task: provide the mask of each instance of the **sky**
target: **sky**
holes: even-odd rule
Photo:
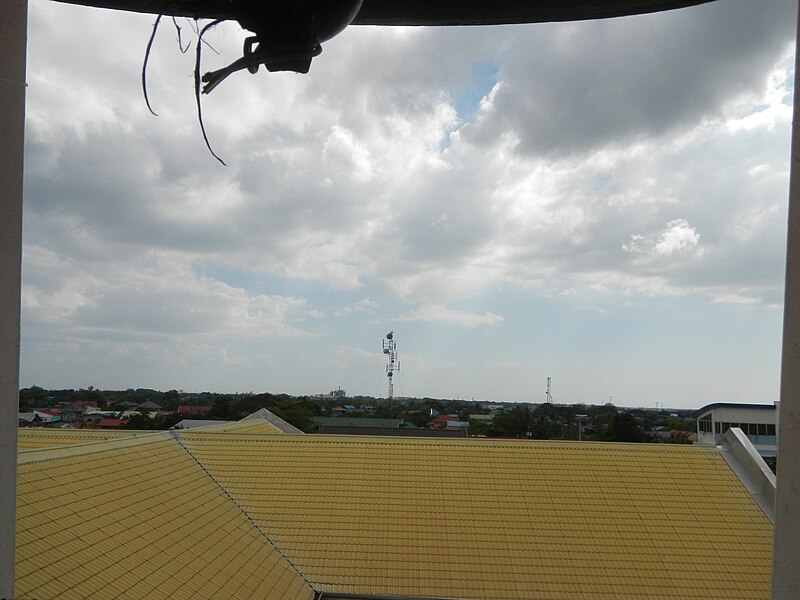
[[[394,330],[401,369],[395,376],[394,395],[542,403],[549,376],[554,402],[697,408],[711,402],[774,402],[778,397],[796,2],[732,0],[664,13],[591,22],[462,28],[351,27],[325,44],[307,74],[237,72],[201,101],[208,138],[225,167],[208,152],[198,125],[193,86],[195,32],[190,21],[179,19],[183,54],[173,22],[164,18],[150,53],[146,87],[157,118],[148,112],[141,89],[142,60],[155,17],[29,0],[21,364],[21,386],[315,394],[342,388],[350,395],[387,395],[383,336]],[[235,22],[209,31],[201,71],[219,68],[238,58],[246,34]]]

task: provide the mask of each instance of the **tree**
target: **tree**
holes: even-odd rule
[[[642,430],[634,416],[628,413],[618,413],[611,418],[606,435],[607,441],[626,442],[644,442],[644,437]]]
[[[530,431],[531,419],[531,411],[528,405],[518,405],[503,412],[495,416],[492,422],[491,429],[493,435],[497,435],[511,437],[527,437]]]
[[[210,415],[216,418],[228,418],[231,414],[231,400],[229,396],[224,394],[222,395],[218,395],[214,400]]]

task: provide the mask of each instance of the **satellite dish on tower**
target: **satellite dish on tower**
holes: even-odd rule
[[[387,357],[386,373],[388,380],[388,395],[387,397],[390,401],[393,397],[393,375],[400,370],[400,365],[396,349],[396,344],[393,331],[389,331],[385,336],[383,343],[383,352]]]

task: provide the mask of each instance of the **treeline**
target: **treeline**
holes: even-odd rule
[[[224,394],[207,392],[189,393],[177,390],[161,391],[143,388],[120,390],[100,390],[96,388],[49,390],[34,386],[20,390],[20,412],[69,405],[76,401],[95,401],[98,407],[110,410],[122,410],[121,405],[154,402],[162,408],[154,418],[152,409],[141,409],[141,414],[129,416],[128,429],[167,429],[182,419],[193,416],[177,414],[179,405],[208,406],[212,409],[197,419],[238,420],[264,407],[306,433],[313,431],[312,417],[332,414],[333,407],[352,405],[357,409],[353,417],[362,416],[399,419],[424,428],[431,422],[432,410],[439,414],[453,415],[456,419],[469,423],[468,434],[491,437],[542,439],[578,439],[578,415],[586,415],[581,418],[581,437],[585,440],[649,442],[648,432],[658,427],[674,430],[694,431],[695,425],[691,410],[684,410],[677,413],[647,409],[622,409],[611,404],[597,405],[524,404],[429,398],[407,398],[390,400],[365,396],[330,399],[267,393]],[[470,415],[490,415],[492,420],[471,420]]]
[[[628,442],[642,442],[649,441],[646,433],[660,421],[659,416],[652,411],[635,411],[639,414],[625,410],[621,410],[610,404],[600,406],[586,405],[555,405],[548,402],[536,406],[526,405],[519,405],[505,409],[488,422],[471,422],[469,430],[471,435],[485,435],[489,437],[507,437],[537,439],[577,439],[579,425],[581,429],[581,439],[586,440]],[[682,430],[691,426],[687,422],[678,419],[678,425]]]
[[[100,390],[96,388],[49,390],[36,386],[20,389],[19,403],[21,412],[68,405],[78,401],[95,402],[99,408],[123,411],[121,404],[152,402],[162,407],[158,415],[151,418],[152,409],[141,409],[141,414],[128,416],[127,429],[167,429],[184,418],[192,418],[192,415],[177,415],[179,405],[210,406],[211,411],[198,418],[220,420],[238,420],[262,408],[267,409],[303,431],[312,432],[311,418],[322,414],[323,406],[305,397],[296,397],[284,394],[261,393],[257,394],[226,394],[206,392],[198,393],[187,393],[172,389],[165,392],[143,388],[123,390]]]

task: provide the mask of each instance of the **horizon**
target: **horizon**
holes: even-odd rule
[[[540,401],[535,400],[513,401],[492,399],[419,396],[396,396],[391,399],[386,397],[363,395],[348,395],[338,398],[327,397],[329,393],[298,394],[270,391],[224,392],[215,392],[207,390],[197,391],[187,391],[183,389],[162,390],[151,388],[100,389],[93,386],[86,388],[45,388],[41,386],[33,385],[20,388],[20,392],[34,388],[41,389],[46,392],[81,392],[85,391],[101,393],[153,392],[159,394],[165,394],[173,391],[184,396],[195,396],[207,394],[213,396],[251,396],[268,395],[276,397],[305,398],[320,401],[347,400],[362,398],[384,402],[424,401],[487,404],[514,405],[519,404],[538,405],[547,404],[548,400]],[[552,398],[549,403],[555,406],[588,406],[595,407],[612,406],[619,409],[625,409],[660,412],[679,411],[697,411],[714,404],[727,404],[739,406],[769,406],[775,403],[734,402],[708,403],[695,408],[661,405],[621,405],[609,400],[603,403],[586,403],[560,402]]]

